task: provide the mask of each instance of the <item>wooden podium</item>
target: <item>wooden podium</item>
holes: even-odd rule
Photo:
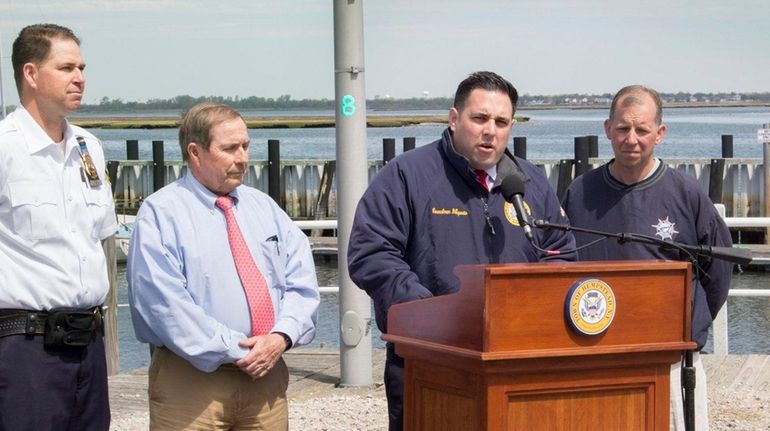
[[[404,429],[412,430],[669,430],[669,376],[671,364],[679,360],[684,350],[696,348],[691,340],[691,271],[689,263],[656,261],[618,261],[614,262],[553,263],[458,266],[455,272],[461,280],[461,289],[457,293],[391,306],[388,315],[389,332],[382,338],[396,345],[396,353],[405,358]],[[565,302],[574,285],[584,279],[604,281],[614,294],[614,317],[605,331],[597,335],[584,335],[571,327],[565,312]]]

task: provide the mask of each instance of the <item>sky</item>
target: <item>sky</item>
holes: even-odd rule
[[[632,82],[648,85],[662,92],[770,92],[770,7],[765,0],[650,0],[646,1],[564,0],[364,0],[363,5],[365,83],[367,97],[452,97],[459,81],[475,70],[493,70],[511,81],[522,94],[547,95],[570,93],[609,94]],[[10,62],[11,46],[20,29],[31,23],[52,22],[72,28],[82,41],[81,49],[87,65],[85,103],[96,103],[103,98],[139,101],[185,95],[247,96],[334,99],[334,0],[0,0],[0,35],[2,51],[3,87],[7,104],[18,103]]]

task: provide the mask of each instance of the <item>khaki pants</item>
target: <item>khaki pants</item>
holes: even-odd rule
[[[693,355],[693,365],[696,370],[695,405],[695,430],[700,431],[709,431],[708,412],[708,403],[706,374],[699,353],[695,352]],[[684,412],[685,408],[683,400],[681,385],[681,371],[684,357],[680,361],[672,365],[670,379],[670,431],[685,431]]]
[[[288,409],[286,395],[288,384],[288,368],[282,358],[267,375],[256,381],[233,365],[225,365],[211,373],[202,372],[167,349],[161,347],[154,350],[149,371],[150,430],[288,430]]]

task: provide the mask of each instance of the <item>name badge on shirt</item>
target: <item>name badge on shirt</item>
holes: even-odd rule
[[[78,135],[76,138],[79,145],[79,151],[83,165],[83,171],[88,182],[91,187],[99,187],[102,183],[98,175],[98,172],[88,151],[84,138]]]

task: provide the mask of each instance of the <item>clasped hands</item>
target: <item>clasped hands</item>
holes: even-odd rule
[[[254,380],[264,377],[273,367],[281,356],[286,347],[286,343],[282,335],[274,333],[250,337],[240,341],[239,346],[250,349],[247,355],[233,363]]]

